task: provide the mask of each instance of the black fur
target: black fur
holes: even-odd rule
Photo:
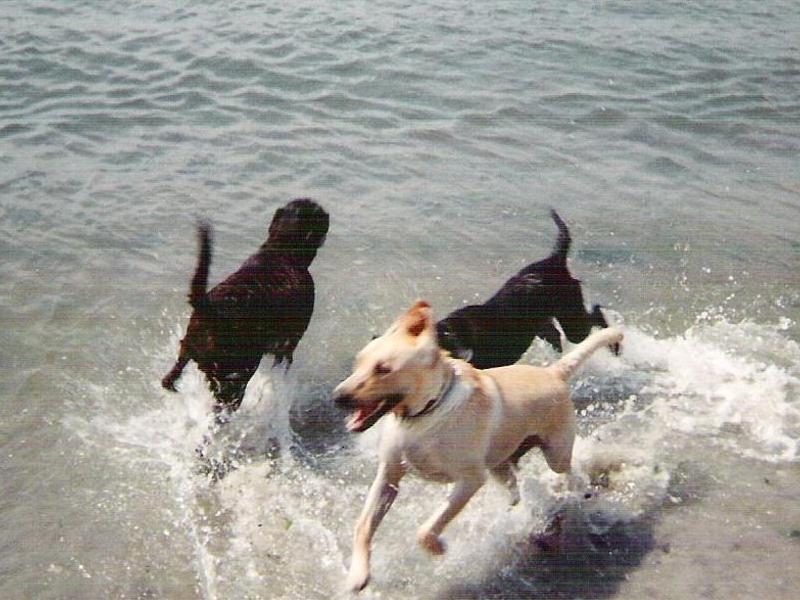
[[[240,405],[248,382],[257,369],[264,354],[272,354],[276,365],[285,362],[288,368],[292,361],[294,351],[307,327],[314,308],[314,283],[308,268],[325,239],[329,225],[329,215],[311,199],[297,199],[276,211],[269,229],[268,239],[238,270],[208,292],[207,283],[212,251],[212,232],[209,224],[201,223],[198,228],[199,248],[198,264],[190,286],[189,302],[193,309],[185,337],[181,340],[178,361],[162,381],[163,387],[172,391],[188,360],[194,360],[206,376],[221,409],[235,410]]]
[[[527,266],[506,282],[498,292],[483,304],[466,306],[455,311],[437,323],[437,332],[440,346],[456,357],[468,360],[476,367],[481,369],[514,364],[528,348],[535,337],[541,337],[561,352],[560,335],[552,320],[557,320],[568,340],[574,344],[586,338],[594,326],[603,327],[608,326],[599,306],[595,304],[590,314],[585,308],[580,281],[572,277],[567,266],[567,256],[571,243],[569,229],[554,209],[550,213],[560,231],[551,255],[547,258]],[[616,345],[612,349],[617,354],[619,349]]]

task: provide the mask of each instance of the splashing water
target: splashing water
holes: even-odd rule
[[[575,379],[575,395],[582,431],[575,444],[573,476],[566,478],[550,472],[541,457],[533,453],[523,461],[520,477],[523,502],[510,510],[504,490],[488,484],[446,531],[451,550],[442,560],[430,560],[414,547],[415,529],[444,497],[445,487],[408,477],[376,539],[373,563],[374,581],[366,595],[401,596],[414,586],[423,584],[445,594],[471,586],[486,589],[507,576],[541,589],[545,583],[525,570],[533,555],[552,542],[554,522],[560,544],[579,545],[640,530],[666,502],[676,501],[670,489],[682,459],[681,440],[688,438],[721,451],[778,463],[798,458],[798,344],[783,336],[783,327],[721,321],[699,323],[678,337],[659,339],[629,325],[621,358],[602,352],[594,355]],[[212,429],[211,398],[199,371],[188,368],[177,395],[162,394],[164,403],[119,422],[101,414],[89,422],[70,422],[88,446],[105,447],[132,470],[153,469],[153,464],[165,473],[171,526],[183,533],[191,549],[202,598],[251,597],[321,598],[340,591],[349,552],[351,529],[375,468],[375,450],[380,427],[352,439],[340,431],[332,452],[317,457],[304,446],[304,430],[293,431],[289,407],[303,388],[294,373],[259,371],[249,387],[242,408],[227,425],[213,432],[215,450],[235,456],[232,469],[218,482],[202,471],[195,451]]]

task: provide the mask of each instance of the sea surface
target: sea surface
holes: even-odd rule
[[[572,381],[580,426],[571,483],[551,473],[535,452],[521,463],[522,503],[510,509],[503,489],[489,483],[445,531],[449,553],[432,560],[415,545],[415,528],[444,500],[446,487],[408,477],[374,541],[373,580],[362,598],[795,599],[800,587],[800,6],[795,0],[639,1],[507,0],[241,1],[5,0],[0,12],[0,599],[324,599],[349,597],[342,590],[354,522],[374,474],[377,430],[350,436],[328,394],[348,373],[355,352],[419,297],[430,301],[437,315],[486,299],[516,270],[549,254],[557,233],[548,211],[556,207],[572,231],[571,269],[583,282],[587,303],[600,303],[627,334],[621,357],[600,351]],[[289,372],[262,364],[237,415],[211,442],[219,457],[235,464],[225,478],[212,482],[194,453],[209,429],[211,397],[197,368],[189,366],[176,395],[160,389],[189,317],[186,295],[196,259],[196,222],[208,218],[216,231],[211,283],[221,280],[263,241],[273,211],[294,197],[316,198],[331,214],[330,236],[311,267],[318,288],[315,312]],[[522,361],[540,365],[556,359],[555,351],[536,341]]]

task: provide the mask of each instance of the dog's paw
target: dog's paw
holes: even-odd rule
[[[368,567],[353,564],[350,569],[345,584],[346,590],[352,592],[359,592],[365,588],[369,582],[370,577]]]
[[[446,551],[446,543],[438,536],[429,531],[421,530],[418,534],[418,541],[423,548],[429,553],[433,555],[443,555]]]

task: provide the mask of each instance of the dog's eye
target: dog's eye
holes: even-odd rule
[[[384,363],[377,363],[374,368],[375,375],[383,376],[391,373],[391,367]]]

